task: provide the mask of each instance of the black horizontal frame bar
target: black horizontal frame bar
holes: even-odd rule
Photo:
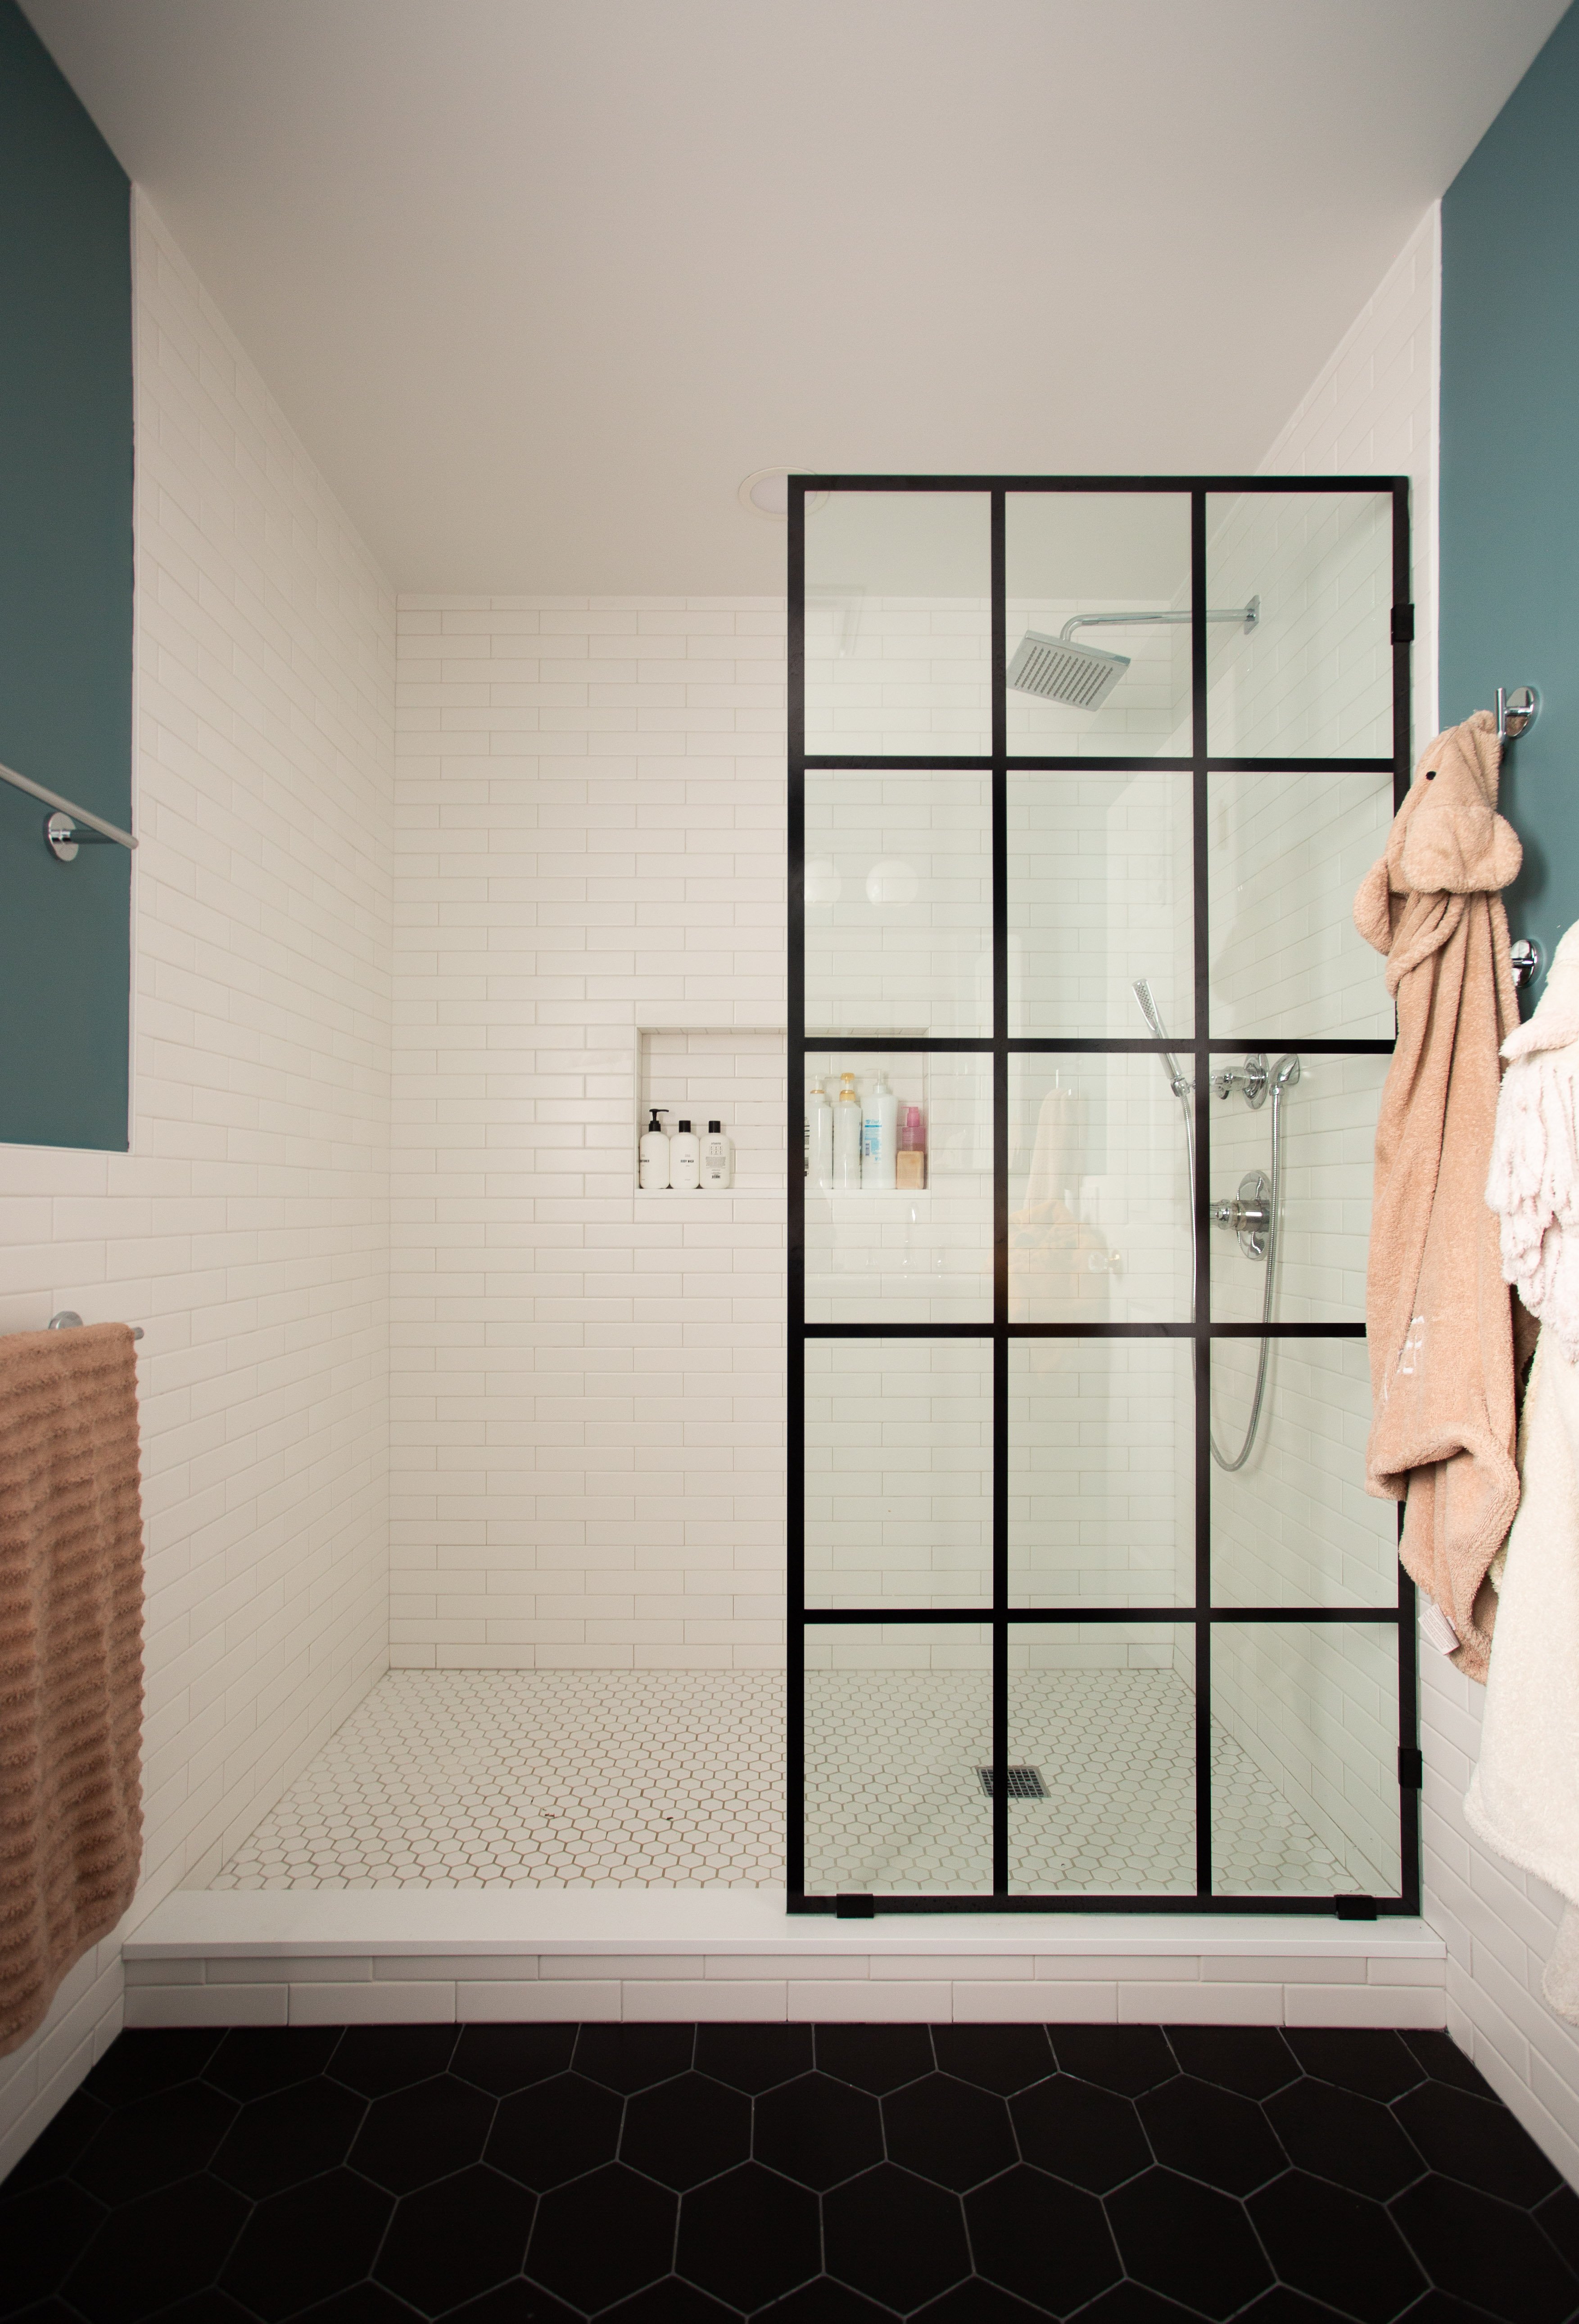
[[[1364,1338],[1366,1327],[1362,1321],[1330,1321],[1271,1323],[1225,1321],[1091,1322],[1009,1322],[1004,1328],[1010,1339],[1113,1339],[1121,1338],[1345,1340]],[[968,1338],[992,1339],[996,1328],[992,1321],[949,1322],[868,1321],[808,1321],[802,1325],[805,1339]]]
[[[896,475],[794,472],[787,481],[808,493],[841,491],[885,492],[992,492],[1080,494],[1089,493],[1131,492],[1161,496],[1201,491],[1214,495],[1245,493],[1301,493],[1315,497],[1353,492],[1390,493],[1408,487],[1408,478],[1378,475],[1307,476],[1193,475],[1028,476],[990,475]]]
[[[807,771],[991,772],[994,761],[980,754],[906,754],[807,753],[803,761]],[[1003,761],[1007,772],[1066,772],[1069,773],[1158,771],[1190,774],[1195,761],[1174,755],[1109,754],[1009,754]],[[1207,755],[1206,773],[1393,773],[1393,761],[1367,757],[1330,757],[1263,758]]]
[[[873,1902],[876,1915],[991,1913],[1158,1914],[1231,1916],[1240,1914],[1335,1917],[1334,1897],[1082,1894],[1055,1893],[1049,1895],[984,1892],[975,1895],[873,1895]],[[791,1915],[835,1914],[838,1899],[834,1895],[789,1893],[785,1911]],[[1378,1917],[1417,1916],[1418,1906],[1401,1896],[1374,1896]]]
[[[891,1052],[991,1054],[995,1047],[991,1037],[947,1037],[866,1034],[846,1029],[799,1036],[799,1045],[803,1053],[836,1048]],[[1136,1055],[1182,1056],[1200,1046],[1189,1036],[1169,1040],[1124,1037],[1010,1037],[1005,1043],[1009,1055]],[[1289,1043],[1301,1056],[1391,1056],[1397,1044],[1390,1038],[1307,1038],[1280,1034],[1208,1040],[1205,1047],[1211,1054],[1234,1055],[1275,1049]]]
[[[1327,1624],[1378,1623],[1395,1624],[1403,1618],[1402,1608],[1255,1607],[1246,1608],[1198,1607],[1192,1605],[1131,1608],[1009,1609],[997,1615],[990,1605],[976,1609],[804,1609],[803,1619],[813,1627],[855,1626],[993,1625],[1074,1625],[1083,1623],[1171,1623],[1188,1626],[1202,1621],[1230,1625],[1302,1621]]]

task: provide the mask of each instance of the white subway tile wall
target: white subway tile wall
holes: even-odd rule
[[[0,1329],[38,1329],[56,1308],[140,1323],[143,1499],[147,1546],[144,1905],[208,1870],[281,1794],[384,1668],[387,1612],[388,1113],[390,1051],[394,602],[372,560],[145,198],[135,201],[136,520],[136,817],[133,1149],[125,1156],[0,1147],[0,1210],[5,1245]],[[39,2034],[0,2064],[0,2174],[22,2151],[121,2024],[119,1941],[110,1938],[71,1973]]]
[[[725,1028],[781,1020],[784,1005],[784,617],[782,603],[411,598],[401,604],[392,1407],[392,1662],[419,1668],[751,1669],[782,1660],[783,1263],[782,1040]],[[644,1196],[636,1193],[637,1081],[651,1102],[718,1098],[742,1165],[739,1194]]]

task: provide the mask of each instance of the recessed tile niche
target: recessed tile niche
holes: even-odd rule
[[[681,1119],[688,1119],[700,1137],[712,1119],[719,1120],[734,1147],[734,1194],[782,1198],[786,1191],[786,1035],[782,1019],[775,1024],[763,1018],[753,1022],[640,1024],[633,1038],[634,1121],[630,1161],[634,1184],[638,1167],[637,1145],[653,1106],[664,1109],[662,1126],[672,1137]],[[637,1186],[642,1200],[687,1202],[701,1198],[688,1193],[645,1194]]]

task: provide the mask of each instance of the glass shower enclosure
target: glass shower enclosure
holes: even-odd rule
[[[806,1112],[805,1170],[790,1170],[789,1909],[808,1912],[983,1910],[1414,1914],[1418,1906],[1414,1607],[1396,1557],[1397,1512],[1362,1486],[1370,1400],[1363,1317],[1373,1120],[1395,1028],[1380,961],[1353,931],[1349,906],[1408,783],[1411,613],[1406,479],[903,477],[795,477],[790,495],[790,1072]]]

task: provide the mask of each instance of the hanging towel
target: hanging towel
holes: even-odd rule
[[[1501,1047],[1506,1065],[1485,1200],[1501,1217],[1501,1250],[1503,1276],[1516,1289],[1523,1306],[1554,1333],[1570,1363],[1579,1362],[1579,929],[1578,925],[1565,936],[1555,953],[1541,1001],[1531,1019],[1510,1034]]]
[[[1467,1822],[1492,1849],[1558,1891],[1569,1905],[1543,1981],[1547,2000],[1563,2015],[1579,2022],[1579,1371],[1549,1326],[1542,1330],[1525,1404],[1521,1436],[1522,1496],[1507,1545],[1489,1674],[1479,1762],[1464,1803]]]
[[[1483,1200],[1499,1093],[1501,1043],[1518,1023],[1505,912],[1498,891],[1516,876],[1522,856],[1518,836],[1496,810],[1500,751],[1491,714],[1481,712],[1430,742],[1390,830],[1385,854],[1363,881],[1353,908],[1358,931],[1387,958],[1386,982],[1398,1007],[1399,1039],[1379,1110],[1367,1303],[1373,1416],[1367,1453],[1367,1489],[1380,1498],[1406,1500],[1401,1559],[1456,1634],[1455,1664],[1477,1680],[1485,1675],[1495,1595],[1483,1580],[1517,1508],[1513,1305],[1501,1272],[1498,1223]]]
[[[0,2056],[16,2048],[42,2021],[62,1977],[125,1913],[137,1883],[142,1836],[141,1776],[143,1564],[134,1352],[129,1326],[109,1324],[0,1336]]]

